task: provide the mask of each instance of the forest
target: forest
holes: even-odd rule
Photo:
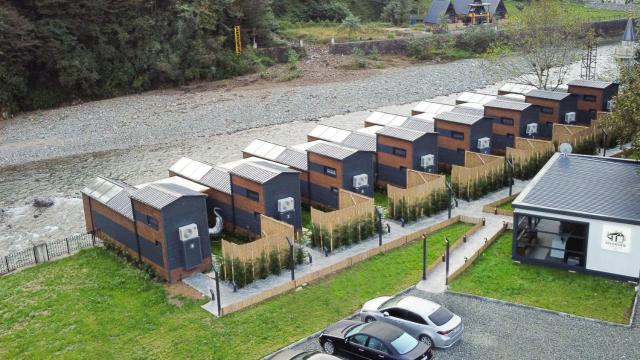
[[[258,56],[251,51],[246,51],[239,58],[234,54],[233,25],[241,25],[244,44],[251,44],[254,37],[262,47],[283,44],[277,35],[277,18],[292,22],[321,21],[341,21],[350,16],[356,16],[365,21],[376,21],[383,17],[389,21],[405,17],[421,1],[409,0],[137,0],[5,0],[0,3],[0,117],[19,111],[51,107],[77,100],[99,99],[200,80],[217,80],[251,72],[261,65],[268,65],[271,60]]]

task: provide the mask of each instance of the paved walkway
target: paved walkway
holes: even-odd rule
[[[452,216],[462,215],[480,218],[487,218],[487,228],[482,228],[464,244],[451,253],[450,272],[455,271],[464,261],[465,254],[471,253],[482,244],[484,237],[489,237],[509,218],[482,213],[482,207],[486,204],[508,195],[508,189],[506,188],[471,202],[459,201],[459,206],[452,210]],[[295,272],[297,278],[330,266],[344,259],[367,251],[380,245],[377,236],[358,244],[336,250],[328,256],[312,248],[305,248],[312,255],[312,262],[296,267]],[[250,297],[287,282],[291,279],[290,271],[284,271],[278,276],[270,276],[266,279],[256,281],[241,289],[234,292],[232,285],[228,282],[220,281],[221,305],[223,307],[245,300]],[[383,235],[383,244],[424,228],[431,226],[447,219],[447,212],[443,211],[434,216],[425,218],[402,227],[399,222],[387,219],[382,222],[390,224],[391,232]],[[183,280],[187,284],[211,299],[211,290],[215,290],[215,276],[212,272],[205,274],[201,273],[195,274]],[[437,280],[438,278],[444,287],[444,269],[441,274],[439,265],[428,277],[429,287],[436,291],[441,291]],[[211,301],[202,307],[218,317],[216,302]],[[514,194],[524,187],[527,182],[516,180],[513,190]],[[433,286],[429,281],[433,278]],[[463,255],[456,255],[461,251]]]

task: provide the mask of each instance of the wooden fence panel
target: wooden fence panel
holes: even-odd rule
[[[403,201],[412,206],[419,202],[426,199],[431,203],[431,194],[437,192],[445,192],[445,176],[441,175],[426,173],[413,170],[407,170],[407,188],[403,189],[392,185],[387,185],[387,194],[390,205],[391,217],[395,217],[398,210],[398,205]],[[425,215],[420,213],[420,216]]]
[[[552,138],[553,142],[559,145],[563,143],[568,143],[575,147],[587,141],[595,141],[596,131],[599,125],[599,121],[594,120],[590,126],[569,125],[563,124],[553,124],[553,129]]]
[[[470,187],[483,180],[488,182],[492,179],[502,179],[504,172],[504,157],[476,153],[467,151],[465,154],[465,166],[452,165],[451,179],[452,185],[458,192],[458,196],[465,194],[469,199],[472,192]]]

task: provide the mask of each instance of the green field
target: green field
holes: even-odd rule
[[[512,206],[513,200],[510,200],[508,201],[498,205],[497,208],[500,209],[504,210],[513,211],[513,207]]]
[[[512,232],[508,231],[483,253],[470,268],[450,284],[450,290],[461,292],[559,311],[586,317],[620,323],[628,323],[635,292],[633,284],[616,281],[586,274],[568,272],[563,270],[525,264],[519,264],[512,261]]]
[[[291,292],[234,314],[218,319],[200,309],[203,302],[184,298],[168,298],[163,285],[148,280],[142,272],[103,249],[86,250],[68,258],[34,267],[0,279],[0,359],[36,359],[58,357],[77,359],[97,358],[176,359],[255,359],[270,353],[356,311],[365,301],[377,296],[395,293],[414,284],[420,279],[422,256],[420,240],[404,247],[374,257],[343,271],[328,279],[308,286],[303,291]],[[457,239],[471,228],[470,224],[458,223],[434,233],[429,238],[429,264],[439,261],[444,248],[443,238]]]

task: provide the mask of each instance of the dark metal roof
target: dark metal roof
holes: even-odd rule
[[[379,130],[377,134],[398,139],[404,140],[412,142],[418,139],[426,134],[425,132],[413,130],[405,128],[397,127],[386,126]]]
[[[516,101],[493,100],[485,104],[485,107],[489,107],[510,110],[518,111],[522,111],[532,106],[532,104]]]
[[[451,8],[451,11],[455,11],[452,5],[450,0],[433,0],[427,14],[424,19],[424,23],[439,24],[441,21],[442,16],[446,13],[449,8]]]
[[[474,115],[464,114],[453,112],[447,112],[434,116],[434,119],[457,123],[465,124],[468,125],[472,125],[484,118],[484,115]]]
[[[297,169],[304,170],[308,170],[308,161],[306,153],[304,152],[288,148],[287,148],[273,161],[276,161],[285,164]]]
[[[628,160],[577,155],[571,155],[563,156],[559,154],[555,154],[513,203],[514,208],[563,213],[575,216],[606,219],[614,221],[640,224],[640,162]]]
[[[525,96],[543,99],[554,100],[559,101],[564,99],[572,95],[566,92],[562,92],[536,89],[530,91],[525,94]]]
[[[244,161],[233,167],[230,171],[233,174],[258,183],[263,184],[284,173],[298,173],[298,172],[289,168],[271,162],[254,160],[255,161]]]
[[[225,170],[214,167],[203,176],[198,182],[202,184],[216,190],[229,194],[231,194],[231,187],[230,174]]]
[[[177,200],[183,197],[193,197],[197,196],[202,197],[206,197],[206,195],[175,184],[165,183],[155,183],[144,186],[143,188],[137,190],[131,194],[132,198],[140,202],[160,210]]]
[[[356,149],[365,151],[376,152],[376,138],[372,135],[356,132],[351,132],[341,143],[342,145]]]
[[[614,84],[611,82],[598,81],[594,80],[576,79],[578,80],[573,80],[569,82],[568,83],[569,86],[584,87],[586,88],[605,89]]]

